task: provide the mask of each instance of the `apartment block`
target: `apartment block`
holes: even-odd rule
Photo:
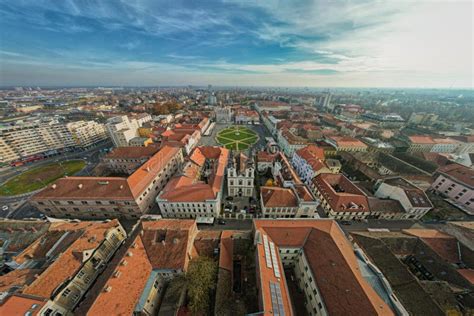
[[[355,138],[346,136],[328,136],[325,141],[336,149],[336,151],[347,151],[351,152],[358,151],[367,151],[368,147],[368,146],[361,141]]]
[[[320,202],[315,198],[307,186],[302,182],[284,154],[280,152],[275,155],[270,167],[272,177],[266,181],[271,182],[271,186],[266,184],[260,187],[260,198],[262,214],[265,218],[311,218],[317,216],[316,209]]]
[[[382,180],[384,181],[379,184],[374,196],[381,198],[388,198],[399,201],[403,207],[406,213],[403,217],[405,219],[421,219],[427,212],[433,208],[433,206],[423,190],[422,190],[406,180],[398,177]]]
[[[108,138],[106,131],[105,126],[94,121],[80,121],[76,122],[73,122],[66,125],[67,128],[70,132],[75,143],[76,147],[85,148],[91,147],[93,145]]]
[[[296,151],[291,160],[293,166],[304,183],[309,186],[312,180],[317,174],[324,173],[332,173],[332,170],[325,162],[324,150],[314,145],[309,145],[305,147]]]
[[[435,179],[431,186],[431,188],[437,193],[448,198],[454,204],[469,214],[474,216],[474,169],[454,163],[442,167],[437,170],[435,174]]]
[[[138,129],[145,123],[151,121],[151,116],[147,114],[139,116],[135,118],[130,118],[125,115],[123,116],[119,116],[108,119],[106,123],[106,128],[113,142],[115,147],[124,147],[129,146],[129,142],[134,138],[139,136]]]
[[[327,215],[332,218],[348,220],[357,219],[363,219],[368,217],[370,213],[367,197],[361,190],[342,174],[332,174],[324,173],[316,176],[312,181],[312,186],[311,188],[316,196],[321,200],[321,206]]]

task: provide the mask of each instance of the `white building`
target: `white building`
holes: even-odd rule
[[[474,215],[474,172],[472,168],[467,167],[454,163],[442,167],[437,170],[435,174],[437,176],[431,187],[434,190],[439,194],[450,199],[451,202],[470,215]]]
[[[230,157],[229,162],[227,169],[227,180],[228,196],[239,196],[252,197],[254,193],[254,187],[255,169],[254,165],[253,160],[247,157],[242,153],[240,153],[234,157]]]
[[[429,211],[433,208],[433,206],[424,191],[402,178],[398,177],[396,178],[387,179],[380,183],[375,193],[375,196],[381,198],[388,198],[399,201],[407,214],[402,218],[409,219],[419,219],[425,215]]]
[[[217,107],[214,109],[216,122],[219,123],[228,123],[232,122],[232,111],[230,107],[226,106],[227,107]]]
[[[91,146],[95,144],[108,138],[106,131],[105,126],[94,121],[79,121],[77,122],[68,123],[67,126],[77,147],[86,148]]]
[[[135,118],[130,118],[124,115],[115,117],[108,119],[106,124],[106,128],[113,142],[115,147],[124,147],[129,146],[130,140],[136,137],[139,137],[138,128],[143,126],[143,124],[152,120],[151,116],[147,114],[143,114],[145,115],[140,115]]]
[[[166,218],[185,218],[208,217],[218,217],[221,211],[222,195],[224,184],[225,171],[228,161],[229,151],[223,147],[205,146],[195,148],[182,170],[181,175],[172,178],[158,196],[156,200],[161,212],[161,215]]]
[[[309,145],[305,147],[296,151],[293,156],[291,161],[293,166],[303,182],[307,185],[310,186],[313,178],[317,175],[321,173],[332,173],[332,171],[326,164],[324,160],[325,158],[323,149],[314,145]]]

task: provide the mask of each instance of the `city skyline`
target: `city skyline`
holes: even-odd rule
[[[466,1],[439,2],[351,1],[331,3],[323,1],[300,1],[296,4],[276,1],[208,1],[202,3],[147,1],[69,1],[58,3],[47,1],[3,1],[0,5],[0,26],[2,30],[0,53],[0,86],[37,85],[41,86],[106,85],[146,86],[159,85],[202,85],[253,86],[364,87],[473,88],[472,2]]]

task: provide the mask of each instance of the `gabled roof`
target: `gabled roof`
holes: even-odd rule
[[[194,220],[172,220],[162,219],[154,221],[145,221],[141,222],[142,230],[141,237],[151,264],[154,269],[177,269],[186,270],[189,260],[189,252],[192,247],[197,228]]]
[[[225,174],[225,170],[228,160],[229,151],[223,147],[205,146],[195,148],[189,158],[190,162],[186,166],[182,175],[175,177],[169,181],[159,196],[160,199],[176,202],[203,202],[207,200],[211,200],[216,198],[218,192],[221,190]],[[198,179],[199,170],[203,167],[208,159],[213,165],[211,172],[208,178],[208,184]]]
[[[298,206],[298,202],[296,196],[293,191],[289,188],[275,187],[268,187],[264,186],[266,187],[261,187],[261,193],[262,199],[264,206],[268,208],[275,207],[294,207]]]
[[[55,289],[66,280],[77,273],[83,263],[80,257],[77,256],[77,253],[82,253],[83,251],[92,250],[98,247],[104,239],[106,234],[111,228],[120,226],[119,221],[115,219],[108,222],[91,222],[69,223],[59,224],[56,229],[73,230],[80,230],[82,233],[65,251],[58,255],[56,259],[37,279],[24,289],[23,293],[47,298],[51,297]]]
[[[110,276],[101,292],[95,298],[86,315],[96,315],[101,316],[108,311],[113,311],[113,315],[132,315],[136,305],[140,298],[152,270],[152,267],[148,259],[141,237],[137,236],[117,266],[110,266],[114,269],[114,273]]]
[[[437,172],[447,176],[453,180],[463,184],[469,187],[474,188],[474,169],[455,163],[438,168]]]
[[[254,229],[268,235],[277,247],[302,248],[314,277],[325,307],[330,315],[393,315],[393,313],[383,300],[376,293],[362,275],[352,247],[335,221],[331,220],[306,220],[301,219],[281,220],[254,220]],[[261,291],[267,291],[266,287],[262,287]],[[265,264],[264,257],[261,264]],[[264,296],[270,294],[264,292]],[[259,250],[259,257],[262,255]]]
[[[369,209],[367,197],[361,190],[342,174],[335,174],[323,173],[318,175],[312,180],[314,185],[323,196],[334,211],[339,212],[369,212]]]

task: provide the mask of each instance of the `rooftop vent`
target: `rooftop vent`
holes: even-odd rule
[[[121,263],[122,266],[125,266],[129,263],[125,260],[123,260]]]
[[[98,181],[98,184],[103,185],[108,185],[109,183],[109,181]]]
[[[78,187],[78,189],[82,189],[83,188],[83,184],[79,184]]]
[[[55,184],[53,184],[52,187],[52,189],[56,189],[57,185]]]
[[[117,272],[116,270],[113,276],[116,278],[118,278],[121,274],[121,272],[117,270]]]
[[[113,289],[112,288],[111,286],[107,286],[104,290],[104,292],[109,292]]]
[[[127,256],[130,257],[134,256],[133,255],[133,253],[129,251],[128,253],[127,251]]]

